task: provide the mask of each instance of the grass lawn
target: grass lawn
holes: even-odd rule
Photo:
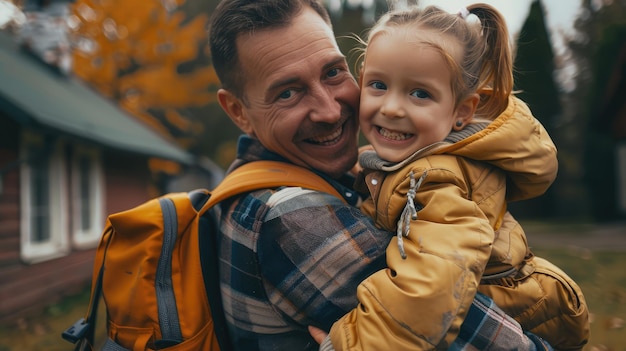
[[[61,333],[79,319],[85,315],[89,301],[89,290],[86,290],[81,293],[72,297],[65,299],[59,303],[49,307],[36,319],[18,321],[14,327],[0,327],[0,351],[33,351],[37,350],[54,351],[69,351],[74,349],[74,345],[61,338]],[[105,313],[102,303],[99,310],[100,314],[97,340],[103,340],[105,333],[104,329]]]
[[[548,259],[563,269],[581,286],[592,314],[591,339],[584,351],[617,351],[626,350],[626,331],[623,324],[626,319],[626,255],[622,252],[593,252],[577,249],[539,249],[532,249],[537,255]],[[50,307],[36,320],[20,321],[16,326],[8,328],[0,328],[0,351],[33,351],[37,350],[56,351],[67,351],[73,349],[73,345],[61,339],[60,335],[62,331],[84,315],[89,298],[87,290],[81,294]],[[96,340],[103,340],[103,320],[99,321],[100,333]],[[101,306],[100,311],[104,311]]]

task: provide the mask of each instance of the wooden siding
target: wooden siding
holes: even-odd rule
[[[22,264],[18,262],[13,265],[0,268],[0,324],[13,324],[20,318],[26,318],[40,314],[45,307],[53,304],[65,296],[75,294],[89,284],[92,275],[94,250],[86,250],[82,251],[75,251],[64,257],[31,265]]]
[[[90,285],[93,269],[93,260],[95,249],[81,250],[72,250],[69,255],[35,264],[26,264],[20,260],[20,218],[19,167],[14,167],[8,171],[3,171],[2,178],[3,189],[0,193],[0,325],[14,324],[21,318],[37,317],[46,306],[50,306],[64,297],[75,294]],[[103,155],[103,169],[105,181],[105,210],[107,214],[127,209],[151,198],[150,187],[151,178],[146,157],[126,154],[121,152],[105,151]],[[17,137],[0,139],[0,169],[17,162],[19,155],[19,145]],[[0,135],[19,135],[19,127],[15,124],[7,121],[6,117],[0,115]]]
[[[116,153],[106,153],[103,158],[103,167],[106,175],[105,179],[106,197],[106,215],[128,209],[138,205],[153,197],[150,191],[151,177],[146,158],[116,152]]]
[[[19,261],[19,215],[20,211],[19,206],[19,152],[19,140],[17,136],[19,133],[19,127],[17,123],[0,113],[0,169],[2,173],[0,175],[0,290],[4,285],[4,281],[2,277],[2,272],[5,267],[13,265]],[[2,306],[5,302],[0,296],[0,316],[2,316]]]
[[[12,171],[3,175],[2,184],[3,188],[0,197],[0,289],[3,285],[1,273],[3,267],[12,265],[19,260],[19,245],[20,241],[19,234],[19,204],[18,177],[16,171]],[[2,151],[0,151],[0,163],[2,159]],[[1,305],[3,300],[0,300]]]

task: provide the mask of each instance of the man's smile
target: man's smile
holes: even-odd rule
[[[310,138],[309,138],[304,141],[311,143],[321,145],[330,145],[334,144],[338,142],[343,132],[343,125],[340,126],[329,134]]]

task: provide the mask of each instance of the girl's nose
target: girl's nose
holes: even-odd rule
[[[401,118],[406,116],[406,112],[404,108],[400,98],[392,94],[388,94],[385,98],[380,108],[380,112],[385,116],[389,118]]]

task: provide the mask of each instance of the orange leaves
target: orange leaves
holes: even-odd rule
[[[127,106],[132,106],[131,109],[162,108],[183,108],[187,106],[200,106],[212,102],[213,96],[207,88],[211,83],[210,79],[212,68],[208,67],[196,70],[192,73],[183,75],[176,72],[174,66],[160,65],[151,67],[147,67],[119,78],[118,87],[120,93],[120,100]]]
[[[75,74],[89,83],[105,95],[114,99],[128,111],[162,134],[174,135],[187,146],[193,143],[188,140],[203,130],[199,123],[201,116],[180,112],[195,107],[202,107],[214,102],[214,94],[209,88],[218,84],[218,79],[206,59],[206,53],[208,13],[201,13],[185,10],[185,0],[146,1],[142,0],[77,0],[71,8],[77,25],[72,33],[75,48],[73,56]]]

